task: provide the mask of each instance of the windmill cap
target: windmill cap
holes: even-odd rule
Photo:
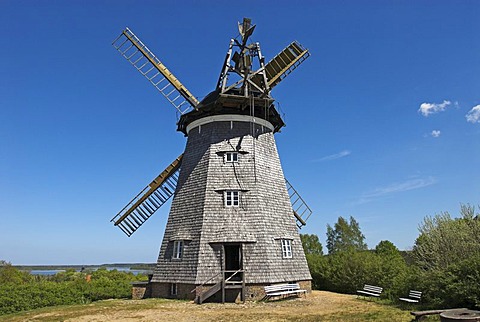
[[[221,94],[217,89],[207,95],[198,105],[196,110],[194,110],[181,116],[177,124],[177,130],[188,136],[187,126],[191,123],[199,119],[212,116],[221,115],[236,115],[253,116],[256,118],[265,120],[272,125],[274,132],[278,132],[285,124],[274,105],[274,101],[271,97],[264,98],[251,96],[247,97],[239,95],[235,95],[235,93]]]

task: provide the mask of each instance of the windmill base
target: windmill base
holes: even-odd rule
[[[168,283],[142,282],[132,283],[132,299],[157,298],[184,299],[189,300],[193,300],[202,293],[206,291],[214,285],[208,285],[200,286],[192,284],[188,284],[178,283],[174,284]],[[263,299],[266,296],[264,287],[272,284],[268,283],[266,284],[249,284],[245,285],[245,301],[258,301]],[[233,288],[231,289],[225,289],[225,302],[241,302],[242,300],[241,288]],[[310,279],[305,281],[298,281],[300,288],[305,290],[309,293],[311,293],[311,283]],[[222,302],[222,292],[220,291],[208,298],[208,302]]]

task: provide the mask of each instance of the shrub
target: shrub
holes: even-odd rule
[[[37,277],[24,272],[20,272],[10,265],[0,267],[0,278],[2,282],[0,285],[0,314],[5,314],[49,306],[61,305],[80,304],[88,303],[92,301],[114,298],[129,298],[131,295],[131,287],[130,282],[147,278],[145,276],[137,275],[130,273],[100,269],[92,273],[90,282],[86,282],[86,274],[70,270],[66,272],[62,272],[50,277]]]
[[[396,247],[391,243],[387,241],[383,241],[377,247],[375,251],[359,251],[352,249],[337,252],[324,256],[311,254],[307,254],[307,260],[312,277],[312,286],[316,289],[353,294],[365,284],[377,285],[384,288],[387,297],[394,299],[408,291],[409,277],[409,269],[406,264],[404,259]]]

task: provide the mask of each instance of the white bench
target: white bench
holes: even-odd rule
[[[362,290],[357,290],[357,293],[359,293],[359,295],[365,296],[380,297],[381,294],[383,290],[383,288],[381,287],[365,284]]]
[[[300,285],[297,283],[292,283],[288,284],[280,284],[268,286],[265,286],[264,289],[266,294],[264,298],[265,300],[276,296],[284,296],[297,295],[302,293],[306,294],[307,291],[303,289],[300,289]]]
[[[421,298],[422,292],[413,290],[410,290],[407,298],[399,298],[400,301],[402,301],[410,303],[419,303],[419,302]]]

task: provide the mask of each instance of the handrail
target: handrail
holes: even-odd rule
[[[234,276],[238,273],[240,272],[244,272],[242,271],[244,270],[240,269],[236,271],[235,271],[232,275],[225,280],[225,284],[227,282]],[[228,272],[232,272],[230,271],[223,271],[224,273]]]
[[[233,274],[224,281],[227,282],[234,276],[238,273],[240,272],[244,272],[244,270],[240,269],[236,271],[231,270],[233,271],[224,270],[214,275],[200,285],[196,286],[190,293],[192,293],[198,289],[200,287],[202,287],[209,282],[221,274],[224,274],[229,272],[233,272]]]
[[[198,287],[202,287],[210,281],[221,274],[223,274],[223,270],[222,272],[220,272],[216,274],[210,278],[206,281],[204,282],[200,285],[195,287],[190,293],[192,293],[197,290]]]

